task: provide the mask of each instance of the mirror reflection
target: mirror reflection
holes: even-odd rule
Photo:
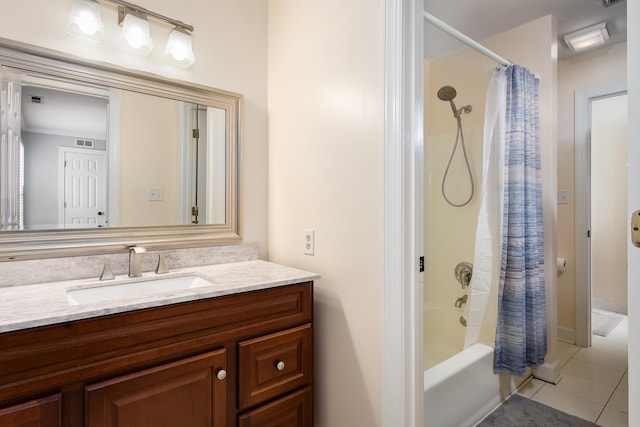
[[[224,109],[123,90],[49,78],[45,76],[2,67],[3,105],[2,135],[3,141],[0,157],[3,167],[0,191],[1,231],[18,230],[158,226],[194,224],[226,224],[226,163],[228,138],[228,118]]]

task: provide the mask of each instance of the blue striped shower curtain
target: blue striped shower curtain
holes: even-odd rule
[[[502,245],[501,264],[498,291],[498,316],[496,329],[494,373],[502,372],[522,376],[528,366],[534,368],[544,363],[547,348],[546,331],[542,197],[539,127],[539,80],[525,68],[512,64],[501,71],[505,72],[506,92],[504,161],[504,193],[502,219]]]

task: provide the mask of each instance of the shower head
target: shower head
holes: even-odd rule
[[[438,98],[443,101],[447,101],[450,103],[454,116],[454,117],[458,118],[459,114],[456,106],[453,100],[456,97],[457,93],[454,87],[446,85],[442,87],[437,93]]]
[[[437,93],[438,98],[443,101],[451,101],[456,97],[457,93],[454,87],[450,86],[443,86]]]
[[[455,118],[459,118],[462,112],[463,111],[468,113],[472,110],[470,105],[465,106],[459,110],[457,108],[453,100],[456,97],[457,93],[456,89],[454,87],[446,85],[439,89],[437,93],[438,98],[443,101],[448,101],[449,102]]]

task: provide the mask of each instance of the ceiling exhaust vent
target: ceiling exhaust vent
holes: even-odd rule
[[[604,6],[607,7],[608,7],[615,4],[623,2],[625,0],[601,0]]]
[[[80,139],[75,139],[75,146],[78,147],[89,148],[93,148],[94,146],[94,140]]]
[[[44,102],[44,101],[43,97],[39,96],[30,95],[31,102],[37,104],[43,104]]]

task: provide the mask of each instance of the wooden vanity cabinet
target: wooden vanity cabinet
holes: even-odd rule
[[[11,406],[6,408],[0,409],[0,426],[22,426],[45,427],[57,427],[61,425],[61,394],[55,394],[55,395]]]
[[[313,283],[298,284],[134,311],[60,324],[0,334],[0,426],[82,427],[180,427],[289,426],[304,427],[312,425]]]

